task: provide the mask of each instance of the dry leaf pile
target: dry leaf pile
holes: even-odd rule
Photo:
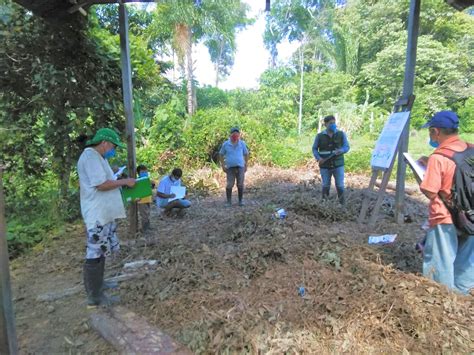
[[[161,262],[153,272],[142,269],[146,277],[121,283],[119,291],[123,306],[137,313],[198,353],[404,353],[469,353],[474,351],[474,298],[456,295],[419,275],[421,260],[413,246],[423,233],[419,228],[426,216],[426,205],[420,196],[410,196],[406,207],[414,222],[398,226],[389,216],[393,208],[393,196],[388,196],[378,224],[372,230],[355,222],[362,200],[361,189],[368,185],[367,177],[347,176],[347,205],[344,209],[337,204],[333,189],[330,201],[321,202],[319,177],[309,168],[298,170],[282,170],[264,167],[253,167],[246,176],[246,207],[223,208],[224,173],[203,170],[187,178],[193,204],[184,218],[163,218],[153,208],[151,231],[141,240],[126,240],[126,225],[122,224],[119,234],[123,242],[121,255],[107,264],[108,277],[122,272],[124,263],[155,258]],[[18,331],[22,353],[109,352],[111,347],[87,327],[83,293],[49,304],[34,301],[38,294],[81,284],[84,234],[83,225],[78,226],[16,262],[12,275],[15,288]],[[367,246],[368,234],[398,233],[396,243],[385,246]],[[285,208],[289,215],[284,221],[272,217],[276,208]]]
[[[455,295],[418,275],[397,270],[395,265],[387,265],[393,252],[398,259],[403,250],[391,247],[370,247],[365,245],[367,236],[355,222],[362,198],[360,191],[353,189],[349,193],[347,208],[342,209],[334,200],[321,202],[313,182],[299,183],[299,173],[271,174],[264,171],[253,174],[250,189],[256,202],[242,210],[236,207],[226,211],[218,200],[215,204],[199,206],[182,220],[160,221],[161,228],[155,232],[162,243],[145,251],[146,258],[162,260],[162,268],[145,282],[132,283],[122,288],[121,294],[130,307],[169,332],[197,353],[220,352],[276,353],[289,352],[421,352],[428,353],[444,351],[461,352],[474,351],[473,310],[472,298]],[[277,207],[286,207],[289,217],[284,220],[272,219],[272,211]],[[404,239],[416,225],[405,225],[397,243],[412,244]],[[414,253],[403,256],[419,266],[422,260]],[[378,228],[395,228],[393,223],[382,220]],[[306,288],[303,297],[297,293],[300,287]],[[416,211],[423,209],[421,205],[412,208]]]

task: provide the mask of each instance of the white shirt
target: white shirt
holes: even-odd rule
[[[171,190],[172,185],[173,186],[181,186],[181,181],[180,179],[173,181],[170,179],[169,175],[168,175],[161,179],[161,180],[157,189],[158,192],[169,195]],[[158,197],[160,202],[162,200],[168,201],[168,199],[166,198],[162,198]]]
[[[125,210],[119,188],[106,191],[100,191],[96,188],[108,180],[113,180],[113,172],[107,160],[102,157],[94,148],[86,148],[81,155],[78,162],[77,167],[80,185],[80,196],[81,212],[87,229],[94,228],[97,223],[104,225],[113,221],[117,218],[126,218]]]

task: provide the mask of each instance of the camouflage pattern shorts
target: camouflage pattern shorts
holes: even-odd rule
[[[115,222],[111,222],[104,225],[101,225],[97,222],[95,227],[87,230],[87,236],[86,259],[94,259],[99,258],[103,256],[108,256],[116,252],[120,249],[120,244],[116,233],[117,225]]]

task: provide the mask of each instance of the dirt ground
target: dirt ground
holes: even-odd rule
[[[121,254],[106,265],[107,277],[122,274],[124,263],[144,259],[160,260],[158,267],[141,269],[144,278],[122,282],[118,291],[122,305],[140,315],[187,346],[195,353],[402,353],[469,353],[474,351],[474,297],[456,295],[420,276],[421,258],[413,247],[423,233],[420,227],[426,217],[426,200],[418,193],[407,198],[407,212],[413,222],[399,226],[393,222],[393,196],[389,195],[383,205],[378,224],[372,228],[355,223],[362,201],[362,189],[368,185],[368,177],[347,176],[348,195],[346,207],[342,208],[334,201],[321,202],[319,177],[313,165],[296,170],[254,167],[247,173],[246,207],[224,208],[223,174],[202,170],[189,178],[192,206],[183,217],[162,217],[156,207],[152,208],[152,229],[137,241],[127,236],[127,225],[121,224],[120,235],[123,242]],[[67,227],[65,232],[45,241],[29,253],[13,261],[11,267],[17,331],[21,353],[113,353],[114,349],[90,328],[83,292],[51,302],[37,302],[36,296],[81,284],[84,249],[84,227],[80,223]],[[395,243],[383,246],[368,246],[367,241],[369,234],[398,233]],[[285,208],[289,216],[282,220],[271,218],[276,208]],[[304,286],[304,296],[297,293]]]

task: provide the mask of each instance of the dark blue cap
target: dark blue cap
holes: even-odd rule
[[[435,114],[426,124],[421,127],[424,128],[431,127],[438,128],[458,128],[459,126],[459,119],[456,113],[452,111],[440,111]]]
[[[230,132],[231,134],[236,132],[240,133],[240,129],[237,127],[232,127],[230,130]]]

